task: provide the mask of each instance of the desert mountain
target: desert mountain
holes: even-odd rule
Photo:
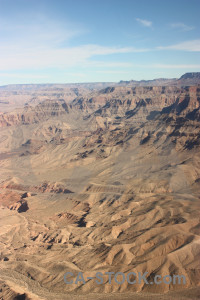
[[[188,73],[177,79],[151,81],[147,83],[123,82],[116,84],[98,84],[27,86],[2,87],[0,92],[2,112],[0,116],[0,186],[1,260],[0,280],[1,288],[0,295],[2,299],[148,299],[198,299],[200,279],[200,124],[200,73]],[[104,284],[98,285],[91,277],[98,272],[122,272],[126,275],[130,272],[148,272],[147,279],[151,283],[156,275],[184,275],[186,280],[186,284],[164,284],[129,283],[117,284],[112,278],[111,285],[108,281],[108,276],[104,276]],[[86,283],[66,284],[63,277],[66,272],[72,272],[75,278],[80,271],[84,274]]]

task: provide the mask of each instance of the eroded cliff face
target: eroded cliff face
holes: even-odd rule
[[[25,108],[16,110],[15,112],[5,113],[0,115],[0,125],[1,127],[17,125],[23,124],[26,125],[34,123],[38,123],[42,120],[48,119],[49,118],[53,116],[59,117],[60,116],[69,113],[69,105],[67,104],[63,101],[55,101],[47,100],[39,104],[34,107],[30,106],[26,106]]]
[[[87,96],[83,97],[83,96],[75,98],[70,104],[65,102],[64,100],[57,101],[51,100],[47,100],[35,106],[36,107],[29,106],[15,112],[0,114],[0,126],[2,127],[16,125],[37,123],[52,117],[66,116],[66,120],[69,113],[79,113],[81,118],[85,117],[89,118],[92,115],[104,117],[114,117],[135,116],[135,118],[142,118],[143,122],[147,116],[151,117],[157,113],[168,113],[172,112],[180,116],[186,116],[192,119],[194,115],[198,115],[200,100],[200,87],[184,87],[180,88],[176,87],[137,87],[133,88],[127,87],[115,87],[93,92],[93,98],[91,92]]]
[[[155,299],[170,291],[166,296],[176,300],[183,295],[188,299],[195,299],[198,293],[199,280],[200,236],[199,208],[200,182],[200,86],[180,87],[173,86],[137,87],[114,86],[86,92],[83,96],[76,91],[76,97],[69,103],[64,100],[48,100],[34,106],[30,105],[16,112],[10,112],[0,116],[1,129],[0,134],[0,177],[1,267],[0,279],[1,289],[1,297],[5,298],[9,295],[23,295],[31,299],[75,299],[79,296],[82,300],[91,297],[83,293],[101,293],[101,299],[108,299],[115,293],[116,299],[123,299],[117,293],[126,293],[127,299],[137,299],[143,292],[152,293]],[[106,276],[103,285],[98,285],[86,276],[92,276],[98,272],[122,272],[126,275],[130,272],[148,272],[147,280],[151,282],[156,275],[185,275],[186,284],[151,284],[139,283],[132,285],[126,282],[120,286],[113,280],[110,285]],[[86,278],[86,283],[67,285],[64,281],[64,274],[71,271],[76,276],[81,270]]]

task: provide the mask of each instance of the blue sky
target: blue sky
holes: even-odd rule
[[[200,0],[139,0],[73,0],[0,0],[0,85],[15,83],[55,83],[88,82],[150,79],[159,78],[180,77],[184,72],[200,71],[200,16]]]

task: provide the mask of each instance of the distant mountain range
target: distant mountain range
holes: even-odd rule
[[[150,80],[139,80],[141,81],[134,80],[126,81],[122,80],[118,83],[114,82],[97,82],[75,83],[70,83],[62,84],[58,83],[52,84],[44,83],[46,84],[12,84],[8,85],[0,86],[0,90],[18,90],[31,91],[36,89],[38,90],[49,89],[47,90],[53,89],[74,88],[83,88],[91,90],[98,89],[102,89],[107,87],[118,86],[130,86],[134,87],[139,86],[180,86],[178,87],[185,86],[189,86],[196,85],[200,84],[200,72],[193,72],[189,73],[186,73],[179,78],[161,78]]]
[[[125,86],[167,86],[171,85],[180,86],[188,86],[200,84],[200,72],[192,72],[190,73],[186,73],[179,78],[175,78],[169,79],[165,78],[161,78],[150,80],[145,80],[137,81],[133,80],[127,81],[120,81],[119,84]]]

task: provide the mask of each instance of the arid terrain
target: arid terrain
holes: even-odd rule
[[[89,299],[120,300],[141,299],[200,299],[200,73],[184,74],[180,79],[163,79],[141,82],[130,81],[115,83],[108,83],[60,85],[21,85],[0,87],[0,266],[0,299],[6,300],[17,299]],[[148,272],[147,278],[150,283],[156,275],[185,275],[186,284],[147,284],[143,283],[129,284],[117,284],[114,280],[109,284],[108,277],[104,276],[104,284],[99,285],[92,279],[86,279],[93,276],[98,272],[122,272],[126,275],[130,272]],[[63,280],[65,272],[72,272],[75,278],[79,272],[83,272],[87,283],[67,284]]]

